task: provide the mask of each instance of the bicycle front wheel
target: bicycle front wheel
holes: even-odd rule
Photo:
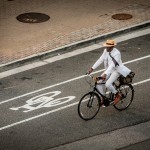
[[[100,108],[100,99],[97,93],[93,92],[88,92],[90,93],[85,94],[81,99],[79,102],[78,107],[78,113],[80,117],[84,120],[90,120],[94,118],[97,114]]]
[[[122,96],[120,101],[115,105],[114,106],[117,110],[121,111],[127,109],[131,104],[133,100],[134,96],[134,90],[132,85],[130,84],[123,84],[119,86],[118,91],[122,93]]]

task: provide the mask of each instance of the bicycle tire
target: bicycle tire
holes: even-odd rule
[[[80,99],[78,106],[78,113],[81,119],[86,120],[86,121],[89,120],[93,119],[97,114],[99,112],[100,106],[100,98],[98,94],[94,92],[90,92],[86,94]],[[90,116],[90,112],[92,112],[91,114]],[[87,112],[86,110],[87,108]]]
[[[134,96],[134,89],[132,85],[130,84],[121,84],[117,90],[122,93],[122,98],[121,99],[117,104],[113,105],[114,107],[115,108],[120,111],[127,109],[131,104],[133,100]]]

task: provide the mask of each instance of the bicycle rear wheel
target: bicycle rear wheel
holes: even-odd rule
[[[93,92],[88,92],[90,93],[85,94],[81,99],[79,102],[78,107],[78,113],[80,117],[84,120],[90,120],[94,118],[97,114],[100,108],[100,99],[97,93]]]
[[[127,109],[131,104],[133,100],[134,96],[134,90],[132,85],[130,84],[122,84],[122,86],[121,84],[117,90],[122,93],[122,96],[120,101],[115,105],[113,105],[117,110],[121,111]]]

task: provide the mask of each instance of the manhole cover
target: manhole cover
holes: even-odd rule
[[[17,20],[24,23],[39,23],[44,22],[50,19],[50,17],[48,15],[40,13],[36,13],[30,12],[32,13],[27,13],[21,14],[15,18],[17,19]]]
[[[112,18],[118,20],[127,20],[132,18],[132,15],[123,13],[119,13],[121,14],[116,14],[112,15]]]

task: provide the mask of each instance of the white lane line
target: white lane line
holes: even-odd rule
[[[150,55],[148,55],[146,56],[132,60],[124,63],[122,64],[127,64],[138,61],[145,59],[150,57]]]
[[[84,75],[81,76],[67,80],[53,85],[47,87],[37,90],[24,94],[10,99],[5,100],[0,102],[0,105],[14,100],[25,97],[26,96],[32,95],[32,94],[46,90],[51,88],[65,84],[71,82],[82,78],[86,76]],[[141,57],[130,61],[125,62],[124,64],[127,64],[142,60],[150,57],[150,55],[146,55],[148,56]],[[101,70],[97,71],[96,71],[91,74],[93,74],[98,73],[104,71],[104,69]]]
[[[148,79],[135,83],[131,84],[134,86],[147,82],[149,82],[150,80],[150,79]]]
[[[27,119],[21,120],[21,121],[10,124],[3,127],[0,127],[0,131],[6,129],[20,124],[25,123],[32,120],[45,116],[58,111],[71,107],[76,105],[80,102],[76,102],[62,107],[61,107],[47,112],[33,117]],[[148,82],[150,81],[150,77],[149,79],[144,80],[133,84],[134,86],[137,85]]]
[[[18,73],[32,69],[38,67],[51,63],[55,62],[59,60],[65,59],[71,57],[84,53],[92,51],[96,49],[99,49],[103,47],[101,44],[94,44],[94,45],[83,48],[70,52],[66,53],[62,55],[57,56],[34,63],[30,64],[20,67],[10,70],[0,73],[0,79],[13,75]],[[120,36],[114,39],[117,41],[117,43],[128,40],[134,38],[149,34],[150,34],[150,29],[146,29],[144,30],[138,31],[124,35]]]
[[[84,48],[80,49],[70,52],[66,53],[62,55],[56,56],[45,60],[30,64],[20,67],[13,69],[0,73],[0,79],[10,76],[15,74],[20,73],[24,71],[30,70],[35,68],[49,64],[57,61],[65,59],[71,57],[84,53],[95,50],[96,49],[98,49],[102,47],[101,45],[95,44],[94,45]]]

